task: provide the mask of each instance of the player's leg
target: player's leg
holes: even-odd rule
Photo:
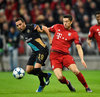
[[[44,86],[45,82],[44,84],[43,77],[41,79],[39,72],[40,71],[42,70],[40,69],[41,67],[40,63],[39,65],[35,65],[37,64],[36,62],[36,58],[38,57],[36,57],[38,53],[32,53],[32,54],[29,59],[26,67],[26,71],[28,74],[32,74],[38,76],[40,83],[40,84]],[[33,68],[36,66],[34,65],[39,66],[39,68]]]
[[[78,69],[76,65],[77,64],[72,64],[67,68],[69,69],[76,75],[78,79],[82,84],[85,88],[87,92],[92,92],[92,91],[88,86],[84,77],[80,71]]]
[[[39,79],[40,81],[40,85],[36,92],[41,92],[45,86],[46,85],[48,85],[50,81],[49,78],[50,80],[51,74],[52,73],[44,73],[41,69],[41,67],[45,65],[44,63],[48,55],[48,49],[47,48],[44,50],[39,52],[36,59],[36,63],[34,67],[36,71],[38,74]],[[47,79],[46,80],[46,82],[44,82],[43,78]]]
[[[67,79],[63,76],[62,71],[62,69],[60,68],[56,68],[55,70],[54,68],[54,73],[59,81],[64,84],[68,84],[69,83]]]
[[[38,77],[40,81],[40,85],[38,89],[37,88],[36,92],[42,92],[46,84],[45,83],[43,79],[44,77],[47,78],[48,77],[48,73],[44,73],[41,69],[41,65],[42,66],[40,63],[36,63],[34,68],[38,75]]]
[[[45,86],[45,81],[44,83],[43,77],[47,77],[49,75],[47,73],[43,73],[43,71],[41,69],[41,64],[40,63],[36,63],[34,69],[35,67],[35,71],[38,75],[38,77],[40,81],[40,86]]]
[[[43,79],[43,76],[39,75],[41,74],[41,69],[39,68],[33,68],[35,67],[31,65],[27,65],[26,67],[26,71],[28,74],[32,74],[38,76],[40,82],[40,86],[39,87],[36,91],[37,92],[41,92],[45,86],[45,83]],[[36,64],[38,64],[37,62]],[[40,65],[40,64],[39,63],[39,65]]]
[[[40,77],[44,77],[46,80],[45,85],[48,85],[50,81],[49,78],[50,80],[51,74],[52,73],[44,73],[41,69],[42,65],[40,63],[36,63],[34,68],[35,68],[37,73],[38,73]]]
[[[41,67],[42,65],[36,61],[39,59],[37,59],[38,57],[38,53],[32,53],[32,54],[29,59],[26,67],[26,72],[29,74],[38,75],[36,76],[40,75],[44,77],[48,77],[48,74],[47,73],[43,73],[41,69]]]
[[[30,74],[36,75],[35,71],[34,73],[34,68],[36,61],[36,57],[37,53],[32,53],[27,63],[26,70],[27,73]]]
[[[70,91],[75,92],[76,91],[74,87],[73,89],[73,86],[72,86],[70,81],[65,78],[62,73],[62,69],[61,68],[57,68],[53,70],[55,71],[54,72],[57,78],[62,84],[66,84],[70,90]]]
[[[26,72],[29,74],[33,74],[33,72],[32,72],[34,68],[35,67],[31,65],[27,65],[26,68]]]
[[[75,90],[72,86],[70,82],[63,76],[62,71],[62,67],[63,69],[62,65],[63,59],[63,55],[59,53],[55,52],[51,52],[50,54],[50,58],[51,66],[57,78],[62,84],[66,84],[71,91],[75,91]]]
[[[38,64],[35,64],[35,68],[41,68],[41,66],[45,66],[45,60],[47,59],[48,53],[48,48],[46,46],[45,50],[39,52],[37,56],[36,61]],[[51,73],[45,73],[41,70],[39,70],[41,76],[45,78],[46,82],[45,83],[47,86],[49,84],[50,80],[49,80],[51,76]]]

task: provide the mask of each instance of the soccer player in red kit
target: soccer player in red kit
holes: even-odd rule
[[[99,53],[100,55],[100,11],[97,11],[95,15],[97,20],[98,24],[95,25],[90,28],[87,42],[90,47],[91,47],[91,44],[92,38],[95,38],[97,42],[98,46]]]
[[[87,67],[87,66],[84,60],[83,56],[83,52],[81,46],[81,44],[79,40],[79,37],[76,31],[74,31],[71,27],[72,21],[72,17],[71,15],[67,15],[63,17],[63,25],[61,24],[56,24],[49,28],[48,28],[50,32],[55,32],[54,37],[52,41],[52,46],[51,50],[50,55],[51,66],[57,78],[62,84],[66,84],[70,90],[71,91],[75,92],[76,91],[71,84],[69,80],[68,80],[63,76],[62,71],[63,66],[67,68],[73,72],[77,77],[78,79],[82,84],[85,87],[86,91],[87,92],[92,92],[92,91],[88,86],[84,77],[80,71],[78,69],[73,58],[70,54],[69,52],[69,48],[70,48],[73,41],[76,45],[76,47],[78,51],[79,57],[80,55],[81,62],[86,69]]]

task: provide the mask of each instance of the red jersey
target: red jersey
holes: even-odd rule
[[[54,26],[50,27],[50,31],[53,32],[55,32],[54,37],[52,42],[52,46],[51,50],[53,50],[60,51],[65,53],[69,53],[69,48],[70,48],[73,41],[74,41],[75,44],[80,44],[79,39],[79,37],[76,31],[75,32],[72,28],[69,30],[68,31],[65,27],[64,29],[64,25],[60,24],[55,24],[57,25],[52,25]]]
[[[91,38],[95,38],[97,42],[99,51],[100,53],[100,25],[95,25],[91,27],[89,33],[88,37]]]

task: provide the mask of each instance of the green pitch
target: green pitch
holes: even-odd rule
[[[72,72],[68,71],[64,71],[63,73],[65,77],[71,81],[72,85],[76,88],[76,92],[74,93],[69,91],[69,90],[66,85],[62,84],[59,83],[54,75],[55,74],[51,71],[50,71],[52,74],[51,81],[50,79],[50,84],[44,88],[44,91],[40,93],[37,93],[35,92],[39,85],[39,82],[37,77],[35,76],[26,74],[23,79],[19,80],[14,78],[11,72],[0,72],[0,97],[100,97],[100,71],[81,71],[83,74],[85,78],[86,79],[89,86],[93,91],[92,93],[86,93],[85,89],[84,88],[77,79],[75,75]],[[49,71],[44,71],[47,72]]]

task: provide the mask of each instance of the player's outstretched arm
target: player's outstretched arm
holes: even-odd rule
[[[49,39],[49,43],[52,44],[52,38],[50,33],[47,27],[46,26],[42,26],[42,30],[39,26],[38,24],[34,29],[35,30],[37,30],[39,32],[45,32],[47,35]]]
[[[35,25],[37,26],[33,29],[36,30],[39,32],[43,32],[43,30],[38,26],[40,25]]]
[[[81,45],[77,44],[76,47],[81,60],[81,62],[86,69],[87,67],[87,66],[84,60],[83,55],[83,51]]]
[[[87,41],[88,44],[91,48],[91,42],[92,40],[88,38]]]
[[[49,39],[49,43],[52,44],[52,38],[50,33],[47,27],[46,26],[42,26],[43,31],[46,33]]]

